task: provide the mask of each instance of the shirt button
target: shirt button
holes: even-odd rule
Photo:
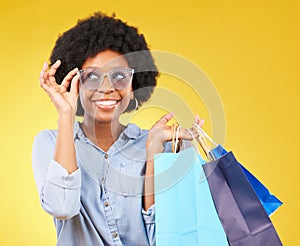
[[[118,233],[117,232],[113,232],[112,234],[113,238],[114,238],[118,237]]]
[[[104,203],[105,208],[106,207],[110,204],[106,201],[105,203]]]
[[[110,156],[107,154],[105,154],[104,157],[106,159]]]

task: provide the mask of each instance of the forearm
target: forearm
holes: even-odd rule
[[[147,157],[146,166],[145,180],[144,187],[144,194],[143,201],[144,209],[147,210],[155,202],[154,195],[154,158],[155,154],[163,152],[163,144],[167,141],[171,139],[170,128],[167,124],[173,116],[173,112],[168,114],[164,115],[161,119],[157,121],[149,131],[148,138],[146,144]]]
[[[154,176],[153,178],[154,170],[154,163],[153,159],[146,162],[146,169],[144,187],[144,194],[143,199],[144,209],[147,211],[149,207],[154,204],[155,200],[154,199]]]
[[[76,155],[74,143],[74,116],[71,114],[61,114],[63,115],[59,115],[58,122],[58,129],[54,156],[54,160],[67,170],[69,174],[70,174],[76,170],[77,170]]]
[[[163,146],[160,144],[155,144],[150,140],[148,139],[146,146],[147,152],[146,171],[145,171],[144,192],[143,201],[144,209],[147,211],[149,207],[150,207],[155,203],[154,190],[154,155],[163,151]]]

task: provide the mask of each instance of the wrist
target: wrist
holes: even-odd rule
[[[153,159],[155,154],[161,153],[163,150],[163,143],[162,143],[159,141],[155,141],[152,139],[148,138],[146,142],[146,148],[147,160],[151,160]]]
[[[71,116],[75,117],[76,112],[76,108],[74,108],[70,105],[61,105],[63,106],[57,107],[57,111],[59,116]]]
[[[63,113],[59,113],[58,118],[58,125],[73,124],[75,119],[75,118],[74,114],[65,112]]]

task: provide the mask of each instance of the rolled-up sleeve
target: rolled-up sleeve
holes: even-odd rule
[[[149,242],[149,245],[152,246],[156,245],[155,234],[155,206],[154,203],[151,207],[150,206],[146,212],[143,208],[142,213],[145,225],[148,238]]]
[[[57,219],[68,219],[79,213],[80,205],[81,170],[78,169],[70,175],[60,164],[53,160],[55,145],[55,134],[51,131],[43,131],[37,135],[34,141],[32,153],[32,160],[34,176],[40,197],[41,204],[45,211],[46,211]]]

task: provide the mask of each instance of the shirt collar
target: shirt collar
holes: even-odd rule
[[[121,132],[120,139],[121,137],[124,141],[127,137],[127,139],[136,139],[141,135],[142,131],[138,126],[132,123],[128,123],[128,124],[122,133]],[[88,140],[84,134],[84,133],[81,128],[79,122],[75,122],[74,127],[74,141],[77,139],[83,139]]]
[[[125,129],[124,130],[122,134],[122,137],[125,136],[130,139],[136,139],[141,135],[142,131],[138,126],[132,123],[129,123]]]
[[[75,122],[74,127],[74,141],[77,139],[87,139],[84,134],[80,126],[79,122]]]

